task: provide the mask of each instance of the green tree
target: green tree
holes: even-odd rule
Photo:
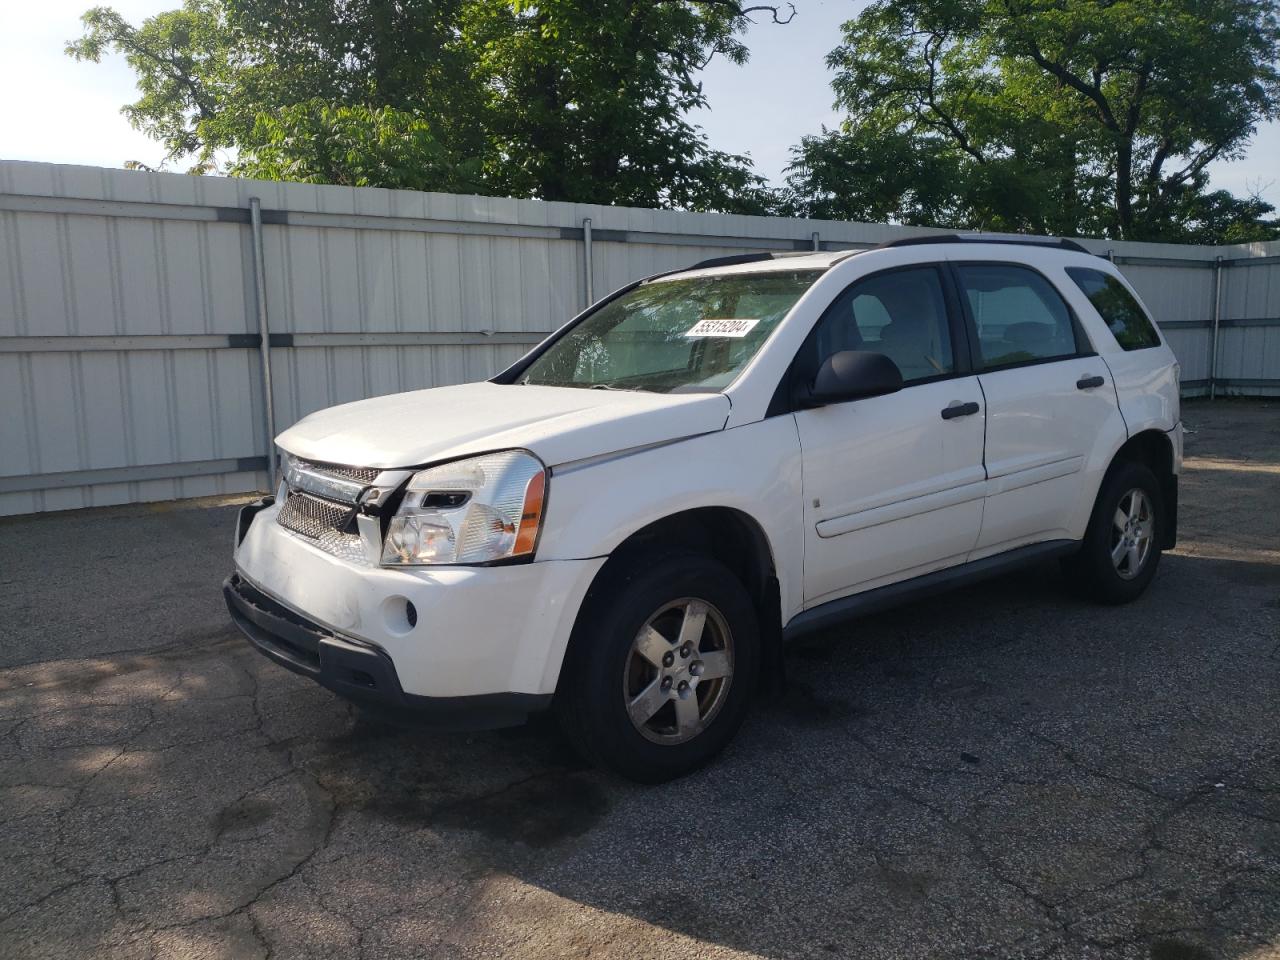
[[[716,54],[742,64],[748,55],[738,37],[753,15],[764,12],[785,23],[774,6],[746,7],[737,0],[547,0],[536,6],[524,0],[265,0],[185,0],[183,6],[133,26],[110,8],[97,7],[84,14],[85,34],[66,48],[76,58],[97,61],[108,52],[122,53],[137,75],[142,97],[123,109],[132,124],[166,145],[170,163],[191,157],[202,171],[215,164],[234,174],[314,181],[478,192],[552,199],[750,212],[766,211],[773,198],[746,158],[712,150],[703,132],[686,119],[689,111],[706,103],[697,74]]]
[[[1241,198],[1223,190],[1207,192],[1202,179],[1183,190],[1181,195],[1169,198],[1171,213],[1162,224],[1156,224],[1146,239],[1215,245],[1259,242],[1280,239],[1280,219],[1273,217],[1276,208],[1256,195]],[[1165,232],[1158,232],[1162,225]]]
[[[752,12],[769,12],[777,22],[787,22],[773,7],[746,8],[732,0],[541,0],[477,0],[467,9],[462,38],[472,45],[482,87],[489,98],[491,147],[486,158],[487,177],[503,192],[560,200],[594,201],[605,197],[624,204],[765,213],[770,199],[762,179],[752,173],[749,159],[710,149],[705,134],[687,120],[688,111],[707,104],[697,73],[717,54],[742,65],[748,51],[737,38]]]
[[[807,139],[795,149],[788,182],[790,207],[801,210],[813,202],[870,208],[908,222],[940,222],[955,226],[1068,233],[1096,233],[1129,238],[1189,239],[1197,234],[1210,205],[1217,216],[1261,217],[1247,207],[1206,199],[1207,166],[1216,159],[1239,157],[1259,122],[1280,116],[1280,20],[1274,0],[878,0],[845,25],[843,42],[829,55],[838,106],[848,114],[840,129]],[[900,174],[904,162],[948,179],[940,184],[905,179]],[[844,157],[855,158],[849,173],[842,191],[839,174]]]
[[[461,0],[348,0],[339,9],[325,0],[186,0],[180,9],[152,16],[135,28],[110,7],[96,7],[84,14],[85,36],[67,45],[71,57],[97,62],[109,51],[121,52],[135,72],[142,97],[122,110],[131,123],[166,146],[168,162],[190,157],[205,169],[223,152],[237,155],[232,172],[255,168],[258,148],[265,147],[279,160],[282,144],[289,144],[292,169],[310,179],[330,173],[337,145],[349,134],[350,109],[363,113],[368,123],[389,122],[389,116],[411,115],[417,142],[433,141],[429,166],[439,168],[439,152],[466,158],[478,154],[484,141],[477,124],[481,97],[471,78],[466,49],[455,36]],[[304,137],[315,143],[315,167],[308,170]]]
[[[258,114],[253,129],[253,147],[228,165],[227,172],[248,178],[359,186],[471,193],[484,189],[479,160],[460,160],[449,153],[426,122],[417,115],[390,107],[332,106],[319,100],[285,106],[277,112]]]

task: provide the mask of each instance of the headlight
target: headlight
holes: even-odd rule
[[[546,470],[538,459],[525,451],[508,450],[425,469],[411,478],[399,510],[391,520],[383,544],[382,563],[386,565],[468,564],[531,556],[536,546],[546,492]]]

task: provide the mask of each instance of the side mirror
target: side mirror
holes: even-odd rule
[[[868,351],[840,351],[827,358],[818,371],[809,395],[812,405],[824,405],[897,392],[904,385],[901,371],[889,357],[881,353]]]

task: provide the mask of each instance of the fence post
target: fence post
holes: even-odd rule
[[[586,304],[588,308],[594,303],[592,234],[592,222],[590,218],[584,218],[583,223],[584,257],[584,267],[585,281],[584,285]]]
[[[265,266],[260,198],[254,197],[250,199],[250,215],[254,265],[254,287],[260,338],[260,353],[266,426],[267,470],[269,477],[269,491],[274,492],[278,483],[277,459],[274,438],[276,434],[271,369],[269,333],[265,283]]]
[[[1219,332],[1221,316],[1221,302],[1223,257],[1220,255],[1215,257],[1214,271],[1215,275],[1215,291],[1209,369],[1209,396],[1211,400],[1215,399],[1216,391],[1217,368],[1219,345]]]
[[[821,248],[820,243],[820,237],[819,232],[815,231],[811,234],[812,251],[820,251]]]

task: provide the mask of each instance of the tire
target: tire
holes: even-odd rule
[[[1151,470],[1139,463],[1121,461],[1109,471],[1102,485],[1080,550],[1063,562],[1064,570],[1079,589],[1093,600],[1109,604],[1130,603],[1143,593],[1155,575],[1160,559],[1163,539],[1164,509],[1160,485]],[[1126,549],[1120,541],[1130,544]]]
[[[744,586],[724,565],[706,555],[685,553],[675,555],[649,552],[618,560],[593,587],[578,618],[561,673],[556,702],[564,732],[586,759],[634,781],[653,784],[670,780],[704,766],[722,750],[742,725],[758,680],[761,641],[756,611]]]

